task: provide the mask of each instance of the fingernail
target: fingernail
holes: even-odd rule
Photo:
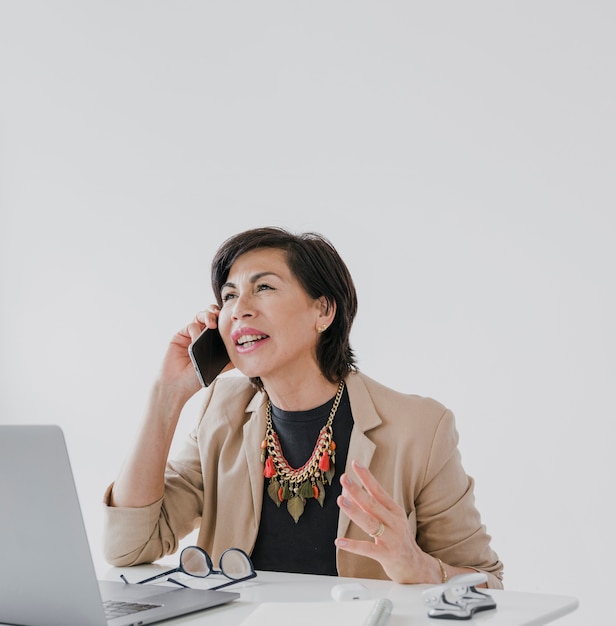
[[[339,547],[345,547],[349,544],[348,543],[346,539],[338,538],[340,539],[336,539],[335,544]]]

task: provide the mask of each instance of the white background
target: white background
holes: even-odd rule
[[[596,624],[612,592],[614,464],[615,296],[615,5],[608,1],[463,2],[359,1],[5,1],[0,1],[0,422],[59,423],[65,431],[97,568],[106,569],[100,554],[101,497],[116,473],[134,433],[168,338],[211,301],[208,264],[222,239],[249,226],[272,225],[322,232],[334,242],[355,277],[361,305],[351,341],[364,372],[398,390],[434,396],[455,412],[466,470],[477,480],[477,504],[504,564],[507,589],[579,596],[582,607],[561,624]],[[180,431],[188,430],[199,403],[198,395],[183,415]]]

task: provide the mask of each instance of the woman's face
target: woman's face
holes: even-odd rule
[[[279,377],[305,376],[311,367],[319,370],[316,357],[317,327],[325,322],[324,307],[320,299],[312,300],[292,273],[287,264],[285,252],[274,248],[250,250],[236,259],[221,290],[222,308],[218,322],[221,334],[233,363],[246,377],[260,377],[263,382]]]
[[[265,382],[279,377],[291,379],[295,376],[304,376],[313,368],[320,372],[316,357],[316,348],[319,326],[331,322],[330,317],[322,300],[310,297],[289,269],[284,250],[265,248],[250,251],[240,256],[232,265],[226,282],[221,288],[222,307],[219,319],[220,331],[235,367],[248,377],[259,377]]]

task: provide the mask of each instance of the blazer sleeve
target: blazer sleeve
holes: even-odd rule
[[[165,473],[165,492],[162,499],[145,507],[114,507],[109,505],[112,485],[106,491],[103,504],[104,516],[103,550],[104,556],[111,565],[120,567],[152,562],[167,554],[173,553],[178,549],[179,541],[198,526],[201,518],[203,501],[203,482],[199,452],[195,431],[187,439],[176,460],[168,462]]]
[[[491,539],[475,505],[473,478],[467,475],[463,467],[458,446],[458,437],[452,412],[446,410],[437,425],[429,451],[423,483],[415,498],[415,508],[418,543],[425,551],[451,565],[472,568],[487,574],[489,588],[502,588],[503,565],[491,546]]]

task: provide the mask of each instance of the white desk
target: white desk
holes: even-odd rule
[[[360,582],[368,588],[371,598],[387,597],[393,602],[393,610],[387,626],[450,626],[455,623],[472,625],[507,626],[538,626],[549,623],[577,609],[578,601],[574,597],[493,590],[486,590],[496,601],[497,609],[476,613],[471,620],[449,620],[429,618],[420,593],[430,585],[401,585],[388,581],[265,572],[258,572],[257,578],[231,586],[227,590],[240,592],[240,598],[226,605],[168,622],[175,624],[213,624],[217,626],[238,626],[262,602],[334,602],[330,596],[332,586],[345,582]],[[159,564],[120,569],[112,568],[105,573],[104,579],[117,580],[122,572],[130,582],[140,580],[154,573],[165,571]],[[220,575],[202,580],[174,573],[175,577],[195,588],[208,588],[224,580]],[[314,614],[314,626],[327,626],[333,623],[326,614]],[[266,626],[282,626],[282,622],[269,619]],[[284,624],[293,624],[293,618],[290,614]],[[335,626],[347,626],[338,621]]]

